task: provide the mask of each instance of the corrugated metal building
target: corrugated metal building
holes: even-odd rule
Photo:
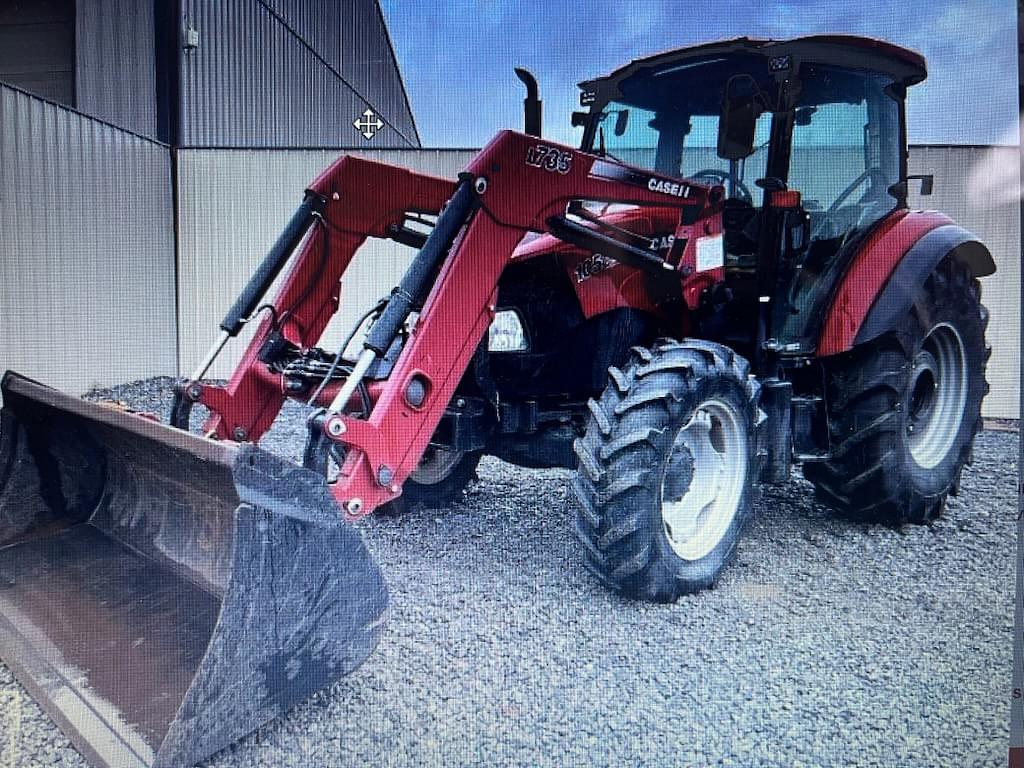
[[[178,147],[264,147],[339,146],[416,148],[420,141],[388,33],[377,0],[44,0],[0,0],[0,80],[107,122]],[[369,128],[364,134],[353,122],[366,118]]]
[[[414,148],[421,144],[377,0],[183,0],[183,29],[189,46],[182,51],[180,70],[180,133],[175,145],[196,147],[297,147],[352,146]],[[383,124],[368,141],[353,124],[369,108]]]
[[[74,64],[75,34],[75,8],[73,0],[40,0],[33,2],[14,0],[0,0],[0,80],[62,104],[73,105],[75,98]]]
[[[75,100],[71,105],[80,111],[149,137],[158,137],[166,142],[170,136],[158,133],[156,66],[156,26],[153,3],[130,0],[76,0],[75,29]]]
[[[0,372],[9,368],[75,393],[97,386],[173,372],[176,364],[175,281],[175,249],[170,154],[167,147],[0,83],[0,260]]]
[[[396,146],[415,152],[420,142],[378,0],[0,0],[0,232],[0,370],[11,368],[72,392],[133,379],[178,373],[178,279],[199,268],[213,281],[234,286],[230,255],[202,248],[210,263],[179,265],[179,237],[201,225],[188,218],[176,227],[177,204],[194,212],[193,201],[205,199],[201,160],[225,149],[197,149],[194,162],[181,145],[263,147],[302,145],[368,148]],[[367,133],[353,125],[368,109],[374,118]],[[225,240],[249,259],[254,254],[229,235]]]

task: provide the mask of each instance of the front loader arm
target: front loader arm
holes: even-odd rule
[[[254,297],[241,313],[238,302],[221,325],[221,340],[190,380],[179,383],[171,422],[186,429],[191,404],[201,403],[212,413],[203,430],[222,439],[257,442],[272,424],[288,395],[281,376],[270,371],[261,361],[261,352],[276,334],[303,350],[316,345],[339,304],[342,275],[366,237],[396,238],[407,212],[436,215],[454,190],[455,183],[392,166],[345,155],[324,171],[307,190],[307,198],[319,201],[318,209],[307,218],[302,234],[306,236],[271,306],[274,314],[262,317],[253,338],[225,388],[199,382],[213,355],[228,337],[236,335],[245,319],[239,315],[249,315],[270,286],[258,272],[242,294]],[[275,265],[269,276],[272,280],[292,250],[276,252],[274,248],[262,266]]]
[[[402,483],[417,466],[494,314],[498,281],[514,250],[527,231],[545,231],[549,218],[563,215],[569,202],[578,199],[702,209],[708,204],[708,188],[666,179],[514,132],[502,132],[480,153],[460,178],[458,190],[471,191],[474,199],[468,209],[443,211],[436,228],[441,229],[448,214],[466,217],[455,224],[465,226],[454,240],[400,356],[367,420],[343,414],[346,390],[317,424],[327,438],[346,447],[346,459],[331,491],[350,517],[361,515],[400,495]]]
[[[400,495],[402,484],[418,464],[494,314],[498,281],[526,231],[554,231],[573,199],[687,209],[695,220],[712,198],[707,187],[669,179],[508,130],[499,134],[472,162],[456,183],[353,157],[342,157],[311,184],[303,205],[221,326],[221,338],[191,378],[178,384],[171,423],[186,428],[192,403],[203,403],[211,412],[204,431],[221,439],[257,442],[272,424],[289,393],[284,376],[266,364],[275,347],[285,342],[303,351],[314,347],[338,307],[342,275],[367,236],[410,242],[402,224],[409,213],[439,214],[437,221],[401,283],[370,328],[361,357],[343,385],[329,384],[315,402],[326,407],[310,418],[311,441],[337,443],[344,451],[344,461],[330,491],[350,517],[363,515]],[[298,242],[295,260],[228,384],[222,387],[201,382],[210,360],[253,312]],[[369,384],[370,412],[358,418],[347,411],[372,361],[387,351],[413,310],[422,309],[387,380]],[[652,258],[638,252],[634,256],[650,262]]]

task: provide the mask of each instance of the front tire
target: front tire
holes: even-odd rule
[[[463,498],[468,485],[477,479],[476,468],[483,454],[479,451],[457,452],[433,446],[428,446],[416,469],[410,474],[403,487],[401,496],[379,509],[384,514],[400,514],[418,509],[441,509]]]
[[[988,389],[984,372],[989,353],[984,336],[989,315],[980,302],[980,285],[963,263],[947,257],[926,280],[920,300],[893,331],[826,363],[831,458],[827,462],[805,464],[804,475],[814,485],[820,498],[846,516],[889,524],[926,523],[940,514],[948,495],[958,493],[961,470],[970,459],[973,440],[981,424],[980,405]]]
[[[599,400],[590,400],[586,435],[575,442],[579,465],[573,486],[578,505],[575,533],[583,545],[586,565],[607,586],[632,597],[667,603],[684,594],[712,586],[731,559],[751,511],[757,474],[758,383],[750,376],[748,363],[728,348],[707,341],[659,342],[651,349],[637,348],[625,369],[609,368],[610,382]]]

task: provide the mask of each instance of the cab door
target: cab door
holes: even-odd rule
[[[793,114],[787,185],[790,191],[799,192],[800,206],[805,216],[808,242],[783,284],[784,297],[777,297],[772,326],[779,344],[796,353],[812,352],[821,322],[836,287],[862,238],[901,204],[889,190],[904,176],[901,101],[890,91],[891,80],[880,74],[805,63],[799,72],[800,92]]]

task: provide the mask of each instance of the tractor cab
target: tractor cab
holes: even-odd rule
[[[663,174],[725,187],[722,220],[727,282],[735,296],[730,335],[750,338],[750,303],[763,304],[754,314],[764,313],[762,335],[793,355],[813,353],[823,309],[862,238],[895,209],[906,207],[907,180],[904,102],[906,88],[926,77],[924,60],[916,53],[871,39],[842,36],[815,36],[775,42],[743,38],[682,49],[634,61],[603,78],[582,83],[581,103],[590,109],[575,118],[584,127],[583,150]]]

